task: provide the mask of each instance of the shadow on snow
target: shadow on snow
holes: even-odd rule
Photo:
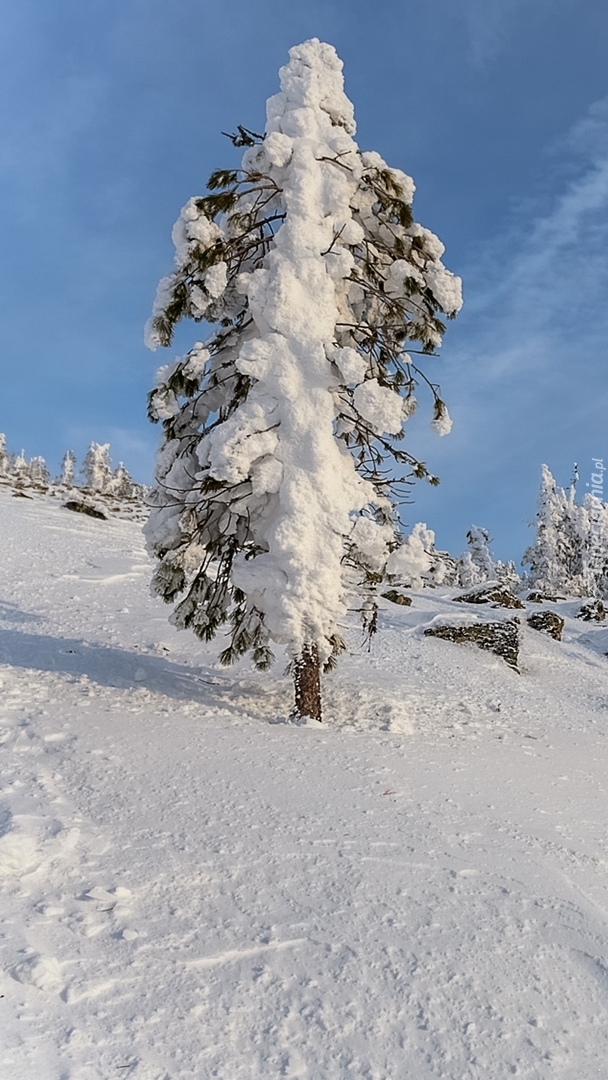
[[[279,705],[284,693],[280,680],[272,679],[272,688],[267,681],[249,672],[230,677],[219,674],[211,668],[187,666],[167,659],[108,645],[94,644],[80,639],[60,638],[13,629],[0,629],[0,664],[70,676],[74,679],[85,677],[102,686],[121,689],[143,689],[179,700],[200,702],[209,708],[221,708],[242,716],[243,710],[253,715],[268,715],[268,706]]]

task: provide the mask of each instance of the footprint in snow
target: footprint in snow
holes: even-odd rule
[[[10,970],[10,974],[13,979],[25,985],[31,985],[46,993],[53,994],[59,994],[64,988],[60,964],[55,957],[35,953],[13,966]]]

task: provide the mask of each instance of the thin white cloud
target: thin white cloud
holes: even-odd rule
[[[445,531],[449,547],[456,532],[463,535],[471,521],[487,525],[500,540],[500,557],[517,557],[517,550],[525,545],[524,517],[532,519],[540,465],[545,460],[564,484],[575,460],[581,463],[583,474],[592,455],[608,456],[608,142],[608,98],[595,105],[551,151],[551,173],[545,180],[552,193],[535,213],[521,211],[518,222],[477,256],[476,264],[464,269],[465,307],[455,326],[447,333],[441,384],[455,424],[450,439],[434,441],[422,425],[414,434],[417,451],[442,478],[441,503],[423,485],[416,491],[417,513]]]
[[[521,31],[521,21],[528,12],[553,6],[554,0],[463,0],[461,11],[468,31],[472,63],[478,67],[483,67],[508,44],[513,33]]]
[[[492,371],[496,375],[533,357],[548,353],[550,344],[560,349],[574,342],[595,342],[608,331],[608,98],[595,104],[563,141],[562,146],[569,159],[555,164],[556,175],[565,163],[571,165],[570,177],[552,199],[551,205],[533,219],[522,222],[509,240],[510,252],[506,252],[504,242],[496,246],[494,274],[490,272],[493,251],[485,254],[483,278],[472,269],[470,273],[470,311],[475,317],[476,325],[471,325],[471,334],[493,358]]]

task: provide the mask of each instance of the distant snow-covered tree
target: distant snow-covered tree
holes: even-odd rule
[[[584,565],[583,576],[586,587],[584,591],[587,595],[608,599],[608,505],[595,495],[587,492],[579,509],[579,532],[585,529],[584,544]]]
[[[435,534],[423,523],[417,523],[404,541],[390,555],[386,564],[386,571],[389,577],[396,577],[406,586],[418,589],[422,587],[426,576],[437,562],[434,549],[435,545]]]
[[[380,575],[393,549],[402,548],[394,502],[416,476],[436,480],[401,442],[404,423],[414,410],[416,385],[422,381],[433,393],[433,429],[446,435],[451,423],[437,388],[423,372],[419,358],[434,354],[444,333],[443,316],[454,317],[461,305],[460,281],[442,265],[443,244],[412,218],[413,181],[374,153],[362,153],[355,142],[353,109],[343,90],[342,65],[333,48],[314,39],[291,50],[289,63],[281,71],[281,92],[269,100],[264,136],[239,127],[232,144],[245,149],[240,168],[214,172],[208,183],[208,194],[188,200],[174,229],[175,270],[160,283],[146,342],[152,347],[170,345],[175,325],[184,317],[216,324],[212,338],[160,370],[149,403],[150,417],[165,427],[146,533],[150,549],[158,559],[153,588],[168,602],[176,604],[172,621],[209,640],[225,625],[229,641],[220,658],[227,663],[249,651],[261,669],[272,663],[271,642],[283,644],[294,662],[297,715],[320,718],[319,665],[331,665],[343,647],[340,630],[354,563],[368,579],[373,564]]]
[[[457,559],[459,585],[464,588],[470,588],[496,577],[496,568],[489,549],[490,535],[486,529],[472,525],[466,535],[467,543],[467,550]]]
[[[429,583],[451,587],[459,584],[458,567],[458,561],[447,551],[434,549],[434,563],[431,567],[429,573]]]
[[[477,567],[482,581],[489,580],[493,578],[495,571],[495,566],[489,549],[490,539],[489,533],[486,529],[473,525],[469,530],[466,537],[469,550],[473,564]]]
[[[585,595],[589,590],[588,562],[590,539],[590,524],[588,508],[575,503],[575,486],[571,485],[568,492],[557,485],[548,467],[543,464],[541,472],[541,481],[536,520],[536,538],[523,555],[522,564],[529,565],[529,579],[535,588],[550,592],[561,591],[571,595]]]
[[[102,493],[106,491],[111,481],[112,471],[109,453],[109,444],[99,444],[93,441],[88,448],[83,464],[82,469],[87,487],[93,491]]]
[[[588,578],[590,531],[590,522],[586,506],[575,503],[575,488],[572,484],[568,491],[560,491],[562,507],[562,517],[558,534],[557,556],[559,563],[563,570],[563,582],[561,587],[573,595],[585,595],[589,583]]]
[[[0,477],[8,477],[10,471],[11,459],[6,447],[6,435],[0,432]]]
[[[481,579],[478,568],[473,562],[470,552],[467,550],[458,557],[457,562],[457,573],[459,586],[466,589],[470,589],[481,582]]]
[[[522,565],[528,565],[530,582],[537,588],[550,591],[561,586],[564,575],[558,559],[559,533],[563,517],[564,501],[563,492],[559,493],[554,479],[547,466],[543,464],[541,470],[541,481],[537,507],[535,540],[526,550],[522,558]]]
[[[497,581],[503,586],[512,591],[516,592],[522,586],[522,581],[520,576],[517,571],[515,564],[512,560],[505,562],[498,560],[495,565],[494,570],[494,574]]]
[[[57,483],[61,486],[69,489],[74,486],[77,458],[73,451],[69,450],[64,455],[61,464],[61,471]]]
[[[31,483],[36,486],[47,487],[51,480],[50,473],[47,467],[44,457],[40,456],[35,456],[28,462],[28,475]]]
[[[119,464],[112,474],[107,486],[107,492],[118,498],[133,498],[138,488],[123,463],[119,461]]]
[[[13,481],[17,487],[22,488],[30,485],[30,481],[28,463],[23,448],[20,453],[15,456],[12,465],[12,477]]]

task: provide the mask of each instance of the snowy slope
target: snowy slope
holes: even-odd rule
[[[499,1080],[509,1077],[603,1080],[608,1077],[608,945],[607,822],[608,632],[570,619],[563,644],[527,630],[519,676],[492,656],[421,636],[422,624],[456,607],[440,589],[415,595],[412,610],[387,609],[370,657],[358,650],[358,633],[351,633],[352,652],[327,684],[326,724],[320,729],[279,724],[291,705],[288,679],[215,666],[215,652],[167,625],[167,609],[148,595],[149,566],[136,523],[84,519],[48,502],[15,499],[0,491],[0,749],[3,764],[0,802],[1,1080],[190,1080],[294,1077],[310,1080]]]

